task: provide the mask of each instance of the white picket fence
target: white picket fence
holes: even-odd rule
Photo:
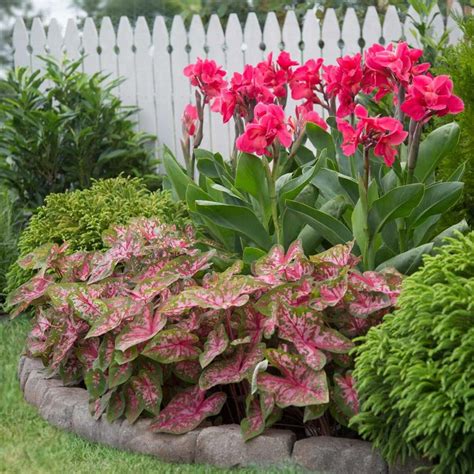
[[[59,59],[65,55],[73,59],[85,55],[83,70],[88,73],[102,71],[114,78],[122,76],[125,80],[117,92],[125,105],[137,105],[140,109],[137,119],[139,129],[157,135],[157,154],[165,144],[180,157],[181,117],[185,105],[193,100],[188,80],[183,74],[184,67],[200,57],[213,59],[230,73],[242,70],[244,64],[256,64],[270,52],[277,54],[282,49],[289,51],[292,57],[300,61],[322,56],[329,65],[342,55],[355,53],[377,42],[385,43],[405,39],[414,46],[418,44],[410,17],[402,24],[395,6],[390,6],[382,24],[375,8],[369,7],[361,26],[353,8],[348,8],[341,26],[333,9],[328,9],[322,22],[317,18],[313,9],[307,12],[301,28],[293,11],[288,11],[281,28],[274,12],[268,14],[262,30],[254,13],[248,14],[243,30],[236,14],[231,14],[224,30],[217,15],[212,16],[206,30],[199,16],[194,16],[187,31],[181,16],[175,16],[169,31],[162,17],[156,17],[151,34],[144,17],[140,17],[133,28],[127,17],[122,17],[116,32],[109,17],[104,18],[98,30],[92,19],[86,19],[83,29],[79,30],[74,20],[69,20],[64,35],[58,22],[54,18],[46,29],[38,18],[34,19],[31,30],[27,29],[22,19],[16,21],[13,34],[14,65],[42,69],[43,63],[37,56],[48,54]],[[213,114],[208,116],[203,147],[229,156],[233,135],[233,125],[223,125],[219,117]],[[447,28],[450,43],[455,44],[462,34],[453,18],[439,15],[435,18],[432,34],[438,38]],[[455,2],[452,9],[456,12],[462,12],[460,5]]]

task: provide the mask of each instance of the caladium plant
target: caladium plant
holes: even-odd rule
[[[292,243],[287,251],[277,245],[250,266],[213,251],[205,251],[190,228],[186,233],[150,219],[138,219],[127,227],[115,227],[103,237],[109,248],[104,251],[67,255],[58,247],[50,246],[28,256],[24,264],[39,270],[37,274],[10,298],[20,312],[28,305],[36,307],[35,323],[27,341],[27,350],[31,356],[40,357],[51,372],[59,374],[67,384],[84,383],[89,392],[91,412],[98,418],[104,414],[110,421],[124,415],[131,424],[141,416],[154,416],[151,426],[154,431],[179,434],[197,428],[207,417],[215,417],[226,404],[226,421],[241,422],[244,439],[251,439],[276,422],[284,424],[289,416],[303,428],[312,425],[310,431],[330,435],[358,411],[357,391],[351,374],[353,337],[363,334],[394,306],[402,277],[394,270],[361,273],[356,269],[358,259],[351,254],[353,243],[336,246],[321,254],[306,257],[299,241]]]

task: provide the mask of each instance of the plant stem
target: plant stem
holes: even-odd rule
[[[281,244],[281,231],[278,219],[278,206],[275,186],[275,182],[270,165],[266,157],[262,157],[266,174],[269,194],[271,207],[272,216],[277,244]],[[278,163],[275,156],[273,165],[275,169]]]
[[[407,175],[407,184],[412,183],[417,161],[421,135],[423,125],[421,122],[417,122],[414,128],[413,134],[410,142],[407,163],[408,172]]]
[[[364,186],[366,190],[367,193],[368,191],[369,184],[370,170],[369,148],[369,147],[365,147],[363,152],[364,158]]]

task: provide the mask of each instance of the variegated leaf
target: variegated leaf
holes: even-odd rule
[[[371,294],[359,292],[355,294],[355,299],[350,302],[349,307],[349,312],[354,316],[362,318],[366,318],[371,314],[375,312],[392,306],[392,300],[388,295],[380,293]]]
[[[93,366],[99,355],[99,348],[100,342],[99,338],[93,338],[81,341],[75,351],[76,355],[80,361],[84,366],[87,371],[93,368]]]
[[[138,375],[134,376],[130,380],[130,385],[139,399],[141,400],[144,408],[155,415],[159,413],[162,399],[162,389],[159,377],[145,370],[141,370]]]
[[[106,412],[106,417],[108,422],[111,423],[113,422],[122,416],[125,410],[125,398],[122,392],[116,390],[112,395],[108,404]]]
[[[350,371],[345,374],[335,374],[333,378],[334,382],[334,389],[335,401],[346,417],[350,418],[359,412],[359,401],[354,379]]]
[[[114,363],[112,363],[109,368],[108,373],[108,384],[109,388],[113,388],[123,384],[127,382],[131,376],[133,372],[133,365],[130,363],[126,363],[121,365]]]
[[[132,424],[136,421],[142,412],[144,408],[144,404],[142,400],[138,396],[133,387],[128,384],[125,389],[125,416],[128,422]]]
[[[320,418],[327,410],[329,405],[327,402],[326,404],[312,405],[306,406],[304,410],[303,421],[303,423]]]
[[[159,416],[154,420],[150,427],[152,431],[176,434],[183,434],[197,428],[207,417],[217,415],[221,410],[226,400],[226,394],[222,392],[213,393],[209,398],[205,398],[206,392],[198,387],[200,386],[194,386],[176,395],[161,412]]]
[[[90,396],[96,399],[100,398],[107,390],[107,380],[105,374],[99,369],[93,369],[86,372],[84,379],[85,384]]]
[[[77,290],[69,294],[68,298],[72,308],[79,317],[91,324],[108,311],[107,305],[100,299],[100,291],[92,287],[82,286],[77,286]]]
[[[247,376],[252,374],[254,368],[263,358],[263,353],[264,343],[247,347],[239,346],[231,356],[221,360],[214,362],[203,371],[200,378],[199,384],[202,389],[208,389],[217,385],[235,383],[242,381]]]
[[[166,324],[166,318],[160,311],[154,311],[152,306],[146,305],[142,313],[137,315],[134,319],[123,328],[116,340],[116,348],[119,350],[124,351],[131,347],[143,342],[147,341],[154,337]]]
[[[292,355],[277,349],[270,349],[266,351],[266,356],[270,363],[281,372],[282,376],[278,376],[266,373],[260,373],[257,379],[257,383],[259,390],[272,394],[275,398],[275,402],[279,407],[284,408],[290,406],[304,406],[328,403],[329,397],[326,375],[324,371],[316,371],[305,364],[300,356]]]
[[[201,367],[200,363],[196,360],[184,360],[174,364],[173,371],[177,377],[184,381],[188,383],[197,384],[201,373]]]
[[[223,353],[228,346],[229,340],[224,326],[222,323],[210,332],[205,342],[203,352],[199,356],[199,361],[202,368],[204,368],[210,364],[217,356]]]
[[[200,349],[196,346],[200,339],[196,336],[181,329],[170,329],[159,332],[147,345],[142,354],[158,362],[167,364],[187,360],[195,359],[199,357]]]
[[[266,429],[266,421],[275,409],[274,399],[272,395],[264,393],[257,397],[250,395],[247,397],[246,404],[246,416],[240,423],[242,435],[245,441],[247,441],[261,434]]]
[[[16,307],[12,313],[12,317],[17,316],[23,312],[29,305],[43,296],[54,281],[51,275],[40,276],[42,275],[37,275],[22,285],[8,297],[6,302],[8,306]]]

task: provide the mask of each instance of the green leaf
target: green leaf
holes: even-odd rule
[[[163,163],[167,176],[171,183],[174,191],[177,197],[181,200],[185,200],[186,196],[186,190],[188,185],[193,183],[193,182],[178,163],[168,148],[165,148],[164,153],[163,159]]]
[[[197,211],[209,218],[217,225],[236,231],[237,233],[246,237],[251,241],[256,243],[261,248],[267,250],[271,247],[272,241],[268,233],[252,210],[246,207],[231,205],[200,200],[195,202]]]
[[[256,260],[267,254],[263,250],[253,247],[245,247],[243,253],[243,259],[244,263],[249,264],[250,264]]]
[[[334,142],[332,136],[321,128],[315,124],[308,122],[306,125],[306,132],[308,137],[310,141],[316,149],[320,152],[325,149],[328,157],[334,159],[336,156],[336,152]]]
[[[381,263],[375,270],[380,271],[385,268],[389,268],[393,267],[403,274],[408,275],[417,270],[422,263],[422,259],[423,255],[430,253],[433,247],[433,243],[428,243],[409,250]]]
[[[420,225],[428,219],[428,217],[444,213],[452,207],[459,199],[461,197],[464,184],[461,182],[439,182],[426,187],[425,192],[421,201],[410,216],[407,223],[409,227],[416,227]]]
[[[415,170],[415,177],[421,182],[426,182],[435,170],[439,163],[439,161],[453,151],[459,141],[460,129],[459,125],[455,121],[438,128],[431,132],[421,144],[419,150],[417,162]]]
[[[267,188],[267,184],[265,170],[262,160],[267,158],[260,158],[243,152],[239,157],[237,165],[235,185],[239,190],[249,193],[259,201],[262,195],[268,195]]]
[[[318,210],[305,204],[289,200],[285,202],[289,209],[296,213],[309,225],[316,230],[321,233],[322,237],[334,245],[349,242],[353,237],[352,232],[339,220],[324,212],[325,211]]]
[[[346,193],[353,203],[356,204],[359,198],[359,188],[357,180],[343,174],[339,174],[338,177],[339,182]]]
[[[469,225],[465,219],[446,229],[435,237],[433,240],[434,246],[437,247],[444,244],[446,238],[452,238],[458,237],[459,233],[466,234],[470,229]]]
[[[369,232],[373,236],[378,234],[387,222],[398,218],[407,217],[411,214],[413,210],[420,202],[423,196],[424,186],[420,183],[416,183],[398,187],[389,192],[380,198],[374,201],[368,213]]]
[[[316,164],[304,171],[303,171],[301,175],[295,178],[291,179],[284,184],[279,191],[279,198],[281,205],[287,200],[291,200],[295,199],[298,195],[308,184],[314,176],[317,170]]]

